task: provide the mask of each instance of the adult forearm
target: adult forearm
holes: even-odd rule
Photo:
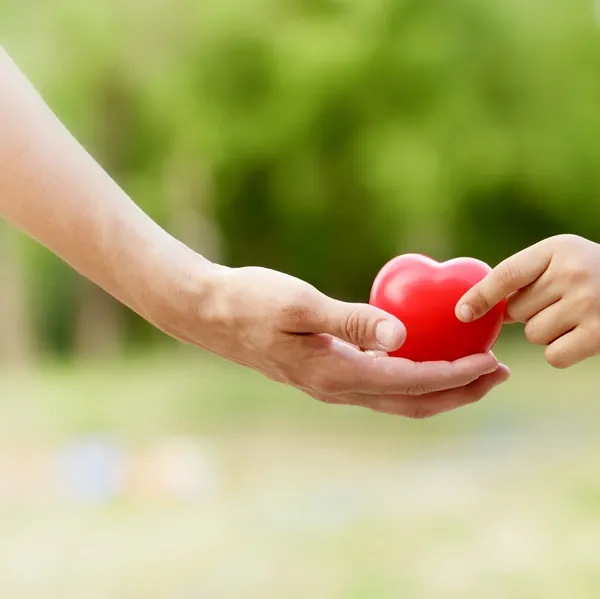
[[[211,265],[206,261],[169,235],[147,216],[106,173],[101,167],[68,132],[6,53],[0,50],[0,214],[57,254],[74,268],[149,320],[155,321],[160,310],[168,310],[173,301],[186,301],[173,296],[181,292],[191,261],[196,263],[193,270]],[[196,288],[193,292],[201,298],[202,291]]]

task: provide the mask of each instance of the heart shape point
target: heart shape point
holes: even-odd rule
[[[487,352],[493,347],[501,331],[504,319],[504,301],[497,305],[480,319],[466,324],[458,319],[455,314],[456,304],[467,291],[486,276],[491,270],[488,264],[473,258],[458,258],[441,263],[421,254],[406,254],[394,258],[383,267],[375,279],[370,296],[370,304],[395,316],[403,322],[407,331],[407,338],[402,347],[389,355],[409,359],[417,362],[442,360],[452,361],[474,354]]]

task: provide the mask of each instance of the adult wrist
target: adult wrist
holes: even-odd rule
[[[152,247],[147,256],[147,268],[143,269],[146,273],[140,275],[136,293],[134,309],[149,322],[167,334],[183,342],[198,344],[197,332],[198,328],[209,321],[218,284],[219,274],[224,268],[211,262],[181,242],[170,237],[164,245]]]

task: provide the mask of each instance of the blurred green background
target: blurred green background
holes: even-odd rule
[[[479,405],[426,422],[413,422],[319,404],[248,371],[173,343],[82,279],[46,251],[3,225],[0,268],[2,328],[0,339],[0,593],[1,597],[192,599],[310,597],[327,599],[598,597],[600,593],[600,454],[597,362],[591,361],[563,373],[549,369],[540,350],[523,345],[518,326],[505,333],[496,353],[513,368],[514,378]],[[365,301],[374,275],[385,261],[404,250],[428,253],[440,260],[468,254],[493,263],[544,237],[568,231],[600,241],[600,7],[589,0],[201,0],[140,1],[4,0],[0,6],[0,40],[66,125],[134,199],[168,230],[213,260],[232,265],[263,265],[290,272],[343,299]]]

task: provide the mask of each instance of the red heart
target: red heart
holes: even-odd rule
[[[483,317],[471,323],[462,323],[455,315],[456,304],[466,291],[482,279],[492,270],[487,264],[472,258],[458,258],[441,264],[420,254],[407,254],[395,258],[386,264],[379,273],[372,288],[370,303],[394,315],[403,322],[407,330],[407,337],[403,347],[389,355],[419,362],[443,360],[453,361],[469,355],[488,352],[498,339],[504,320],[504,301],[497,305]]]

